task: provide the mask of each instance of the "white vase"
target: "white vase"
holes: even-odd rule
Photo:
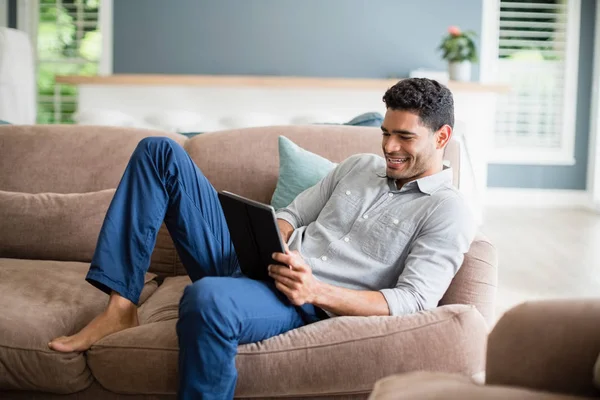
[[[448,66],[449,70],[449,76],[450,80],[459,81],[471,81],[471,61],[463,61],[461,62],[449,62]]]

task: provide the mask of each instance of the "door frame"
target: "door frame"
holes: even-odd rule
[[[593,65],[592,88],[592,94],[590,116],[589,146],[588,159],[587,184],[586,186],[589,197],[589,207],[596,211],[600,212],[600,4],[597,3],[596,8]]]

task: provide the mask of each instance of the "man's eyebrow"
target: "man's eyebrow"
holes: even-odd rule
[[[410,131],[404,130],[394,130],[390,133],[397,134],[408,135],[415,136],[419,136],[415,133]],[[389,132],[385,127],[381,126],[381,130],[384,132],[389,133]]]

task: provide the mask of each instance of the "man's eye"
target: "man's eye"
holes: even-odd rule
[[[390,134],[386,132],[382,132],[382,135],[385,136],[390,136]]]

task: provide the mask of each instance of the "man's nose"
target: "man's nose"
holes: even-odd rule
[[[401,149],[401,145],[400,141],[397,140],[392,137],[386,143],[384,147],[387,154],[388,153],[392,153],[399,152]]]

